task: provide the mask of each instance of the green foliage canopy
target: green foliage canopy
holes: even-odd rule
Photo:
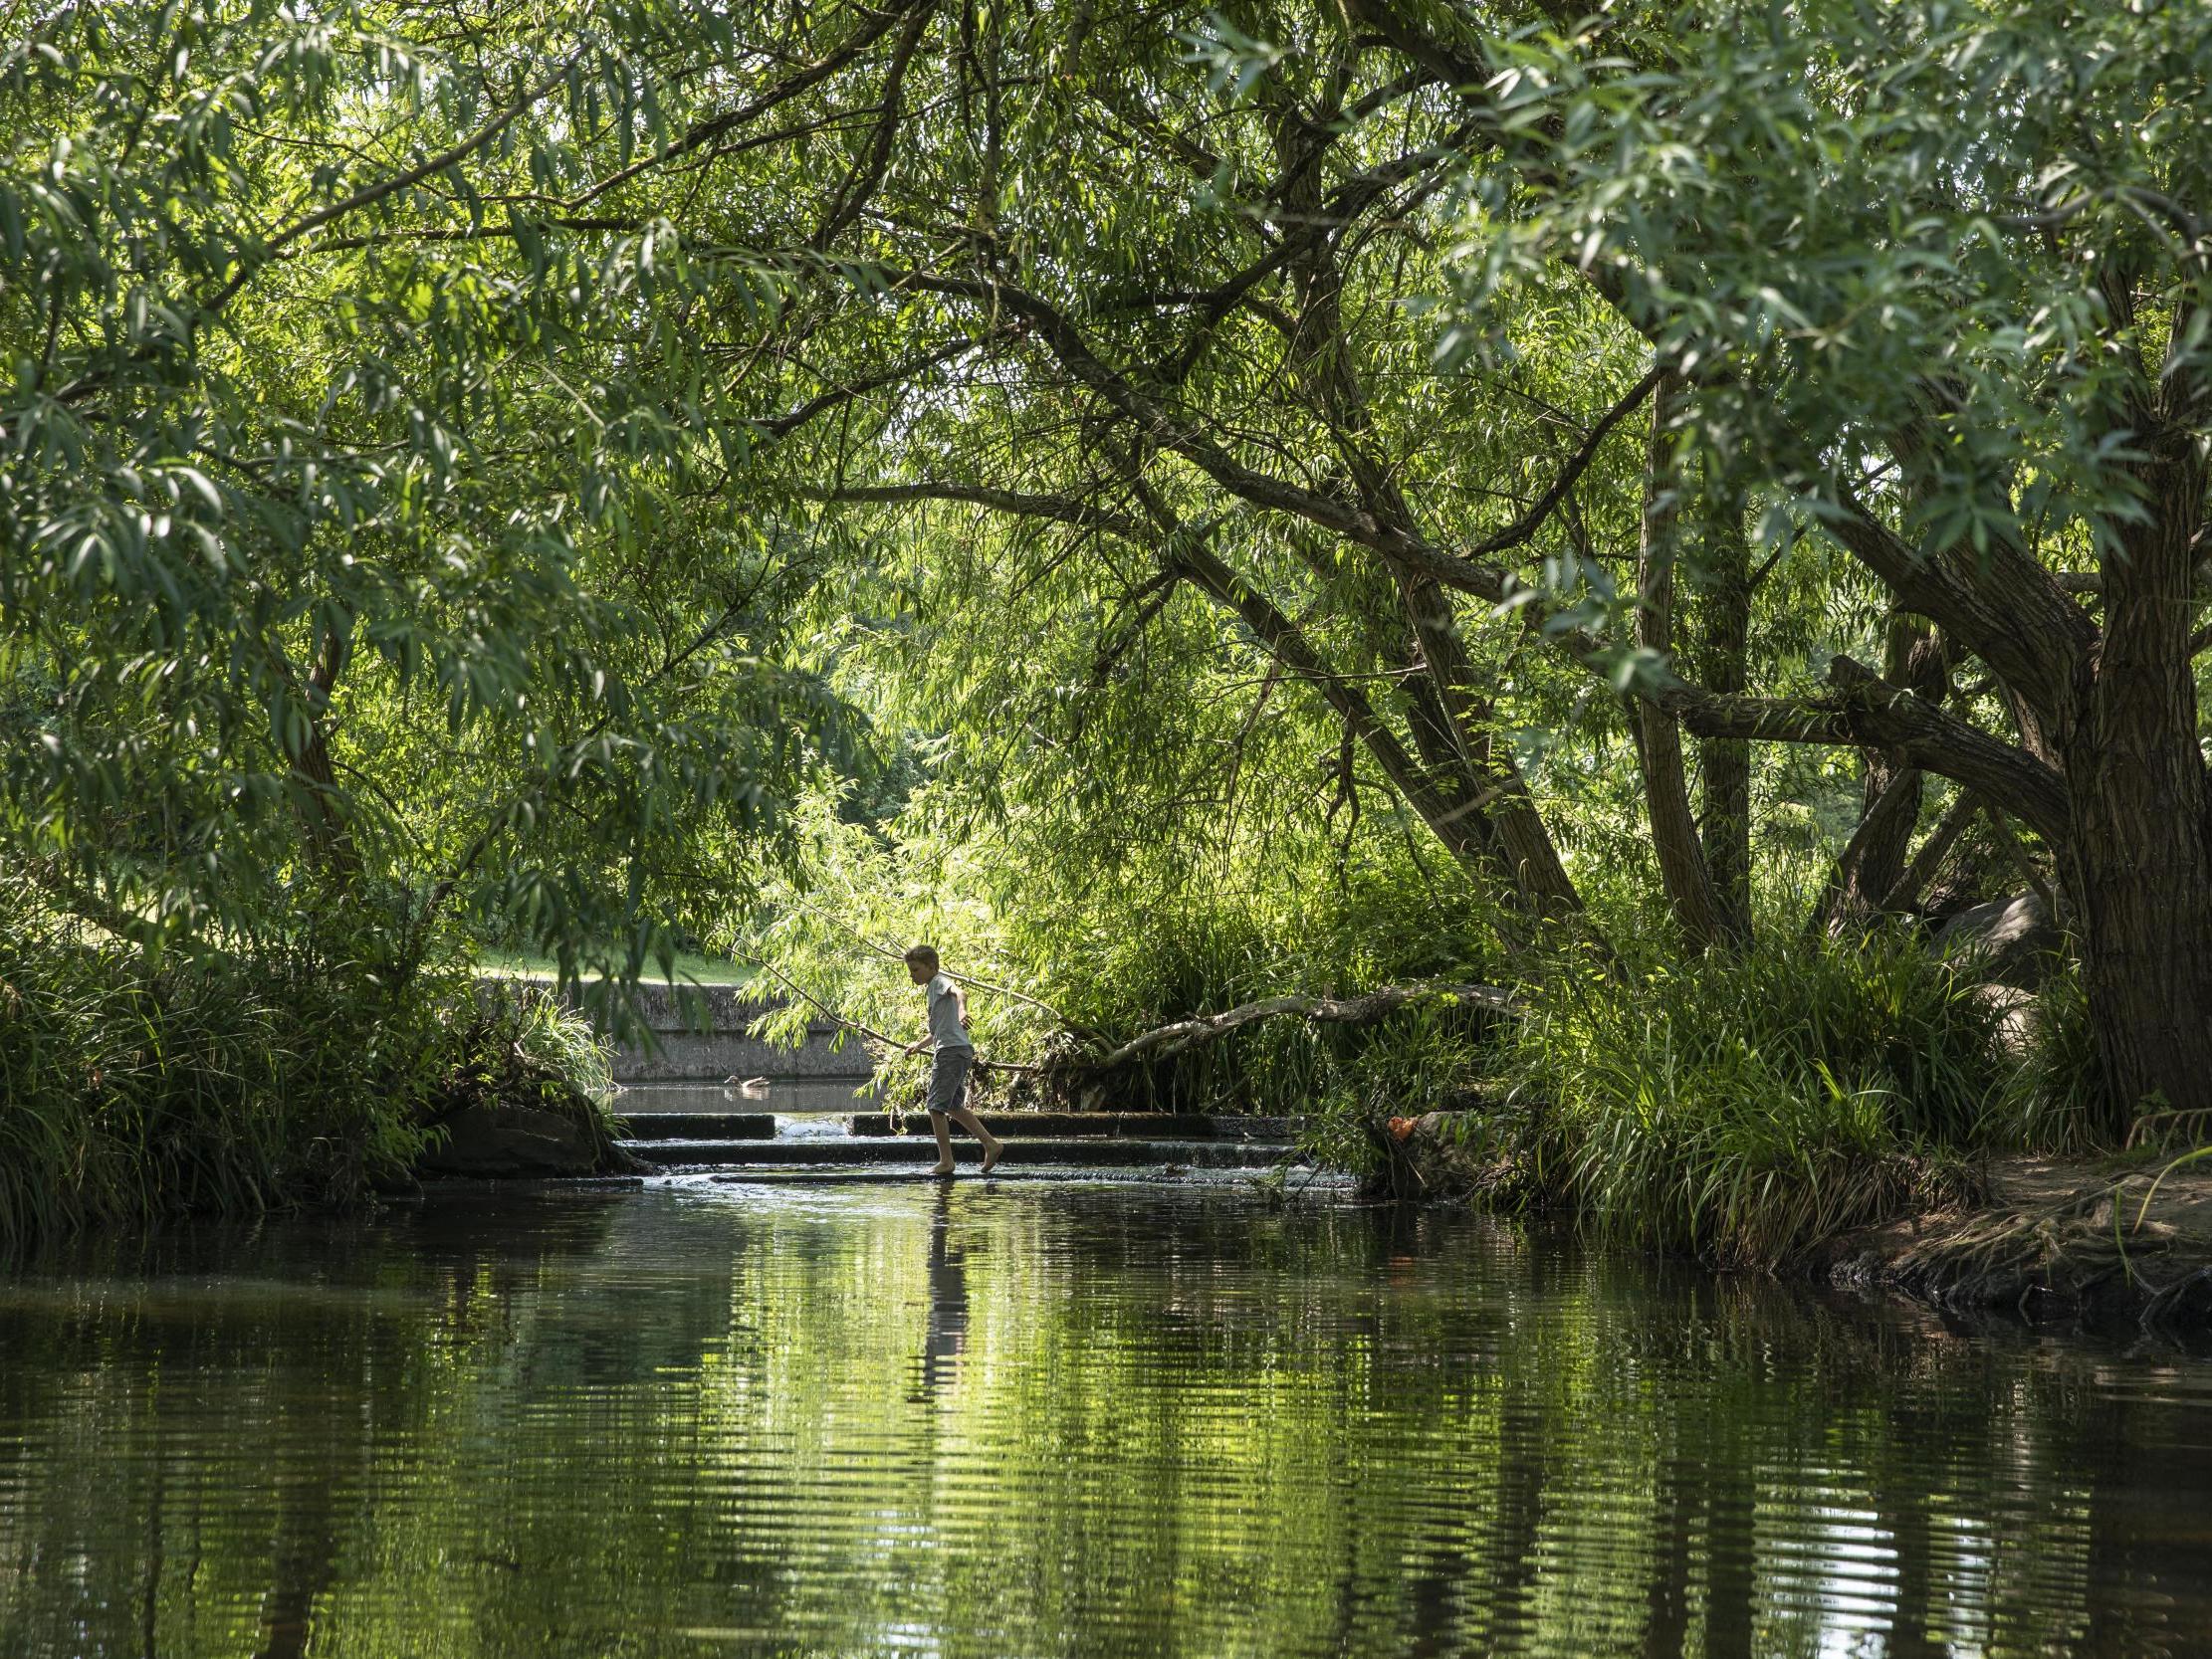
[[[375,937],[403,972],[449,914],[615,971],[633,972],[667,940],[648,921],[676,883],[744,884],[731,839],[767,830],[789,779],[835,741],[836,709],[786,638],[787,596],[820,557],[817,546],[713,499],[716,482],[746,442],[681,322],[709,292],[774,308],[774,284],[752,265],[697,255],[663,221],[584,238],[540,223],[547,205],[670,140],[669,67],[732,35],[688,6],[508,7],[445,22],[407,5],[293,6],[256,2],[50,10],[0,61],[11,138],[0,190],[0,333],[10,369],[0,407],[0,545],[7,840],[67,904],[147,939],[279,930],[317,909],[370,907]]]
[[[1481,915],[1517,956],[1659,907],[1685,949],[1742,948],[1804,872],[1809,819],[1853,805],[1821,899],[1824,925],[1911,906],[1923,806],[1985,805],[2076,923],[2100,1053],[2117,1098],[2196,1099],[2212,1076],[2212,800],[2199,743],[2195,569],[2206,551],[2211,33],[2198,7],[1982,3],[1623,6],[1072,7],[281,6],[52,10],[8,59],[6,487],[0,546],[11,724],[6,831],[62,899],[136,931],[260,925],[276,891],[373,898],[404,938],[456,912],[628,971],[666,942],[652,918],[742,907],[777,805],[836,758],[850,699],[1013,861],[1006,884],[1118,902],[1220,860],[1310,886],[1350,859],[1446,863],[1431,903]]]

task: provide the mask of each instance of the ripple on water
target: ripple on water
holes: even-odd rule
[[[1961,1338],[1903,1314],[1529,1245],[1474,1218],[1268,1205],[1235,1188],[1006,1182],[986,1186],[671,1184],[629,1194],[435,1207],[367,1222],[303,1221],[47,1268],[0,1286],[0,1655],[312,1654],[321,1659],[829,1653],[1234,1655],[2212,1652],[2212,1368],[2197,1360],[2007,1337]]]

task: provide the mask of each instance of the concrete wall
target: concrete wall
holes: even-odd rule
[[[814,1079],[860,1079],[868,1075],[872,1065],[860,1040],[849,1036],[841,1050],[830,1047],[840,1028],[821,1018],[810,1023],[805,1043],[794,1051],[749,1037],[745,1029],[756,1019],[779,1006],[741,987],[701,987],[692,993],[705,1002],[705,1030],[687,1020],[680,989],[648,984],[639,989],[639,1007],[655,1037],[654,1046],[624,1045],[615,1053],[614,1076],[619,1083],[720,1082],[731,1075]]]
[[[638,1008],[654,1037],[653,1044],[619,1044],[612,1064],[615,1082],[625,1084],[720,1083],[730,1076],[858,1082],[872,1074],[870,1058],[857,1038],[849,1037],[840,1049],[831,1048],[840,1028],[824,1018],[810,1022],[804,1044],[793,1050],[747,1036],[747,1026],[780,1004],[734,986],[686,987],[646,984],[639,987]],[[704,1026],[686,1015],[685,992],[703,1001]],[[506,981],[487,976],[485,994]],[[545,989],[547,980],[527,981]]]

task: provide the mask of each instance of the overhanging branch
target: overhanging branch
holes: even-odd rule
[[[1370,1025],[1404,1008],[1421,1003],[1484,1008],[1505,1013],[1518,1013],[1518,1005],[1509,993],[1492,985],[1462,984],[1390,986],[1350,998],[1300,994],[1282,995],[1245,1004],[1217,1014],[1178,1021],[1144,1033],[1097,1059],[1079,1062],[1086,1069],[1109,1071],[1134,1064],[1157,1062],[1218,1040],[1247,1025],[1272,1018],[1296,1016],[1315,1024]]]
[[[1913,765],[1961,783],[2006,806],[2056,847],[2070,838],[2065,787],[2058,773],[2021,749],[1986,734],[1922,699],[1892,685],[1850,657],[1838,656],[1830,666],[1831,696],[1818,700],[1783,700],[1713,694],[1675,682],[1641,693],[1670,710],[1698,735],[1900,749]]]

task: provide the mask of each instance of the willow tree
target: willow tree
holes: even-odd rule
[[[1630,730],[1664,904],[1686,948],[1735,947],[1751,928],[1748,778],[1787,743],[1862,755],[1866,811],[1837,881],[1846,911],[1909,900],[1923,778],[1945,778],[2021,825],[2054,857],[2114,1100],[2212,1106],[2212,843],[2196,707],[2195,567],[2205,553],[2207,27],[2195,8],[2151,5],[2085,18],[2054,0],[1919,7],[1618,6],[1589,21],[1550,1],[1023,10],[904,0],[884,7],[546,10],[364,8],[297,32],[416,30],[456,67],[404,123],[360,124],[414,76],[405,53],[336,94],[322,45],[252,55],[277,9],[209,7],[315,143],[264,142],[215,73],[173,112],[167,34],[193,12],[56,15],[137,55],[107,82],[27,52],[13,84],[101,136],[55,157],[56,178],[133,177],[159,134],[139,242],[75,236],[63,207],[39,205],[10,254],[62,286],[9,285],[16,392],[12,615],[97,616],[118,594],[185,621],[129,529],[73,540],[80,503],[121,503],[189,538],[205,494],[166,459],[193,452],[202,407],[263,424],[231,475],[195,469],[232,502],[322,500],[322,481],[390,477],[397,545],[436,592],[448,523],[517,562],[485,573],[481,604],[541,596],[507,633],[570,668],[492,678],[477,648],[428,650],[459,710],[509,719],[540,672],[567,702],[553,753],[597,741],[595,639],[630,632],[567,575],[604,530],[611,550],[739,525],[824,560],[864,603],[887,586],[886,539],[949,506],[1000,522],[965,578],[1062,599],[1051,626],[1091,664],[1074,686],[1030,678],[1027,731],[1085,720],[1163,630],[1207,606],[1490,894],[1516,948],[1590,933],[1556,759],[1516,734],[1618,724]],[[267,341],[291,318],[366,330],[341,372],[259,373],[227,402],[243,320],[265,295]],[[294,680],[328,637],[306,595],[347,590],[335,540],[293,537]],[[316,812],[314,668],[283,700],[281,785]],[[464,437],[497,399],[517,455],[482,467]],[[224,580],[216,639],[265,636]],[[414,624],[364,630],[404,678]],[[580,769],[634,803],[622,758],[594,752]],[[135,662],[130,624],[105,622],[99,657]],[[281,389],[314,444],[254,413]],[[329,447],[325,405],[378,420]],[[204,655],[157,643],[166,687]]]
[[[2212,299],[2212,118],[2201,93],[2212,70],[2212,26],[2198,8],[2151,5],[2097,13],[2028,3],[1899,10],[1818,5],[1794,15],[1728,11],[1709,34],[1676,19],[1502,43],[1378,7],[1374,25],[1402,50],[1475,93],[1489,193],[1469,217],[1462,325],[1478,332],[1490,298],[1570,264],[1685,385],[1685,439],[1730,486],[1776,492],[1887,595],[1896,620],[1883,673],[1838,654],[1821,698],[1752,700],[1678,679],[1645,687],[1646,701],[1707,735],[1865,745],[1892,774],[1868,816],[1889,812],[1920,768],[1955,780],[2032,828],[2056,856],[2065,916],[2078,941],[2106,1085],[2116,1105],[2212,1106],[2212,832],[2196,666],[2212,635],[2197,625],[2212,420],[2206,306]]]
[[[665,948],[669,894],[732,891],[779,796],[835,724],[829,700],[783,649],[783,621],[817,551],[697,495],[698,470],[740,433],[685,350],[681,319],[711,276],[662,225],[567,240],[537,235],[534,202],[574,192],[667,139],[655,92],[665,68],[741,47],[690,7],[281,5],[259,0],[40,8],[0,57],[7,135],[0,189],[0,836],[54,905],[147,943],[284,938],[317,929],[388,980],[405,978],[453,922],[510,933],[622,975]]]
[[[953,500],[1150,552],[1128,614],[1171,586],[1205,594],[1330,709],[1445,842],[1539,923],[1575,913],[1576,890],[1524,774],[1497,740],[1501,705],[1548,672],[1594,672],[1630,690],[1669,903],[1694,943],[1741,931],[1734,806],[1718,797],[1692,822],[1676,727],[1710,743],[1816,743],[1865,751],[1873,782],[1859,855],[1901,875],[1922,773],[1950,779],[2026,827],[2054,854],[2113,1099],[2212,1105],[2212,853],[2196,689],[2195,569],[2206,551],[2206,78],[2212,34],[2195,8],[2148,7],[2090,18],[2038,0],[1940,9],[1620,9],[1584,26],[1555,8],[1446,11],[1372,0],[1343,12],[1252,8],[1229,19],[908,14],[851,92],[868,113],[806,244],[852,288],[783,362],[846,387],[908,384],[863,437],[815,451],[795,482],[817,499],[882,506]],[[1824,686],[1794,686],[1789,663],[1743,661],[1743,588],[1778,554],[1883,597],[1880,668],[1831,637]],[[1674,566],[1701,579],[1677,650]],[[1547,372],[1582,388],[1563,412],[1540,392]],[[1702,767],[1710,795],[1734,791],[1718,747]],[[1764,530],[1757,573],[1740,542],[1749,511]],[[1428,374],[1436,347],[1467,373]]]

